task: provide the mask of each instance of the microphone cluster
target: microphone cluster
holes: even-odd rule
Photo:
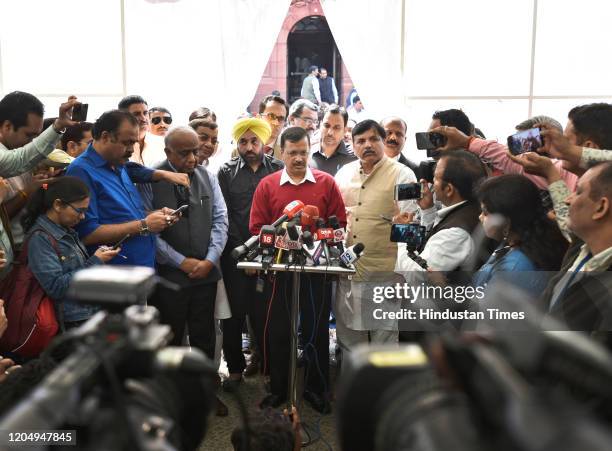
[[[263,226],[259,234],[250,238],[247,242],[232,251],[232,257],[238,260],[246,255],[245,261],[253,261],[260,257],[264,269],[269,267],[272,263],[317,266],[321,265],[328,266],[340,265],[349,268],[360,258],[365,246],[361,242],[347,249],[343,245],[347,233],[340,225],[337,216],[331,216],[326,220],[320,217],[318,207],[311,205],[305,205],[300,201],[293,201],[286,206],[281,217],[272,224]]]

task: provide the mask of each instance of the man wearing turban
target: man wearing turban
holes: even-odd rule
[[[261,179],[283,168],[283,162],[264,154],[263,147],[270,137],[272,131],[268,123],[260,118],[244,118],[237,121],[232,130],[232,136],[237,146],[238,155],[222,166],[218,173],[218,178],[228,211],[229,223],[228,240],[221,259],[223,276],[233,317],[223,320],[223,349],[230,376],[223,384],[225,390],[235,389],[242,380],[242,374],[246,367],[246,363],[242,350],[242,332],[245,320],[248,315],[259,349],[263,349],[263,333],[265,321],[265,302],[256,302],[258,275],[248,274],[236,268],[236,261],[229,255],[233,249],[242,244],[250,238],[249,221],[252,201],[255,190]]]

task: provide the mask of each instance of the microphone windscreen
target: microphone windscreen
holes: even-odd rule
[[[283,215],[287,215],[288,219],[290,219],[303,210],[304,206],[304,202],[297,200],[291,202],[287,205],[283,211]]]
[[[301,226],[310,226],[314,225],[319,218],[319,211],[318,207],[311,205],[306,205],[302,211],[301,220]]]

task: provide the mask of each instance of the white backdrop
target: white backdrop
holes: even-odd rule
[[[413,152],[412,133],[425,130],[434,110],[461,107],[488,137],[504,140],[516,124],[532,114],[548,114],[565,124],[567,111],[574,105],[596,101],[612,101],[612,8],[611,0],[375,0],[320,0],[344,62],[370,114],[377,118],[390,114],[400,114],[409,124],[408,152]],[[199,106],[209,106],[218,113],[223,137],[254,94],[291,1],[287,0],[0,0],[0,96],[15,89],[33,92],[43,100],[51,116],[61,101],[73,92],[90,104],[90,117],[94,119],[103,111],[115,107],[124,94],[142,94],[150,104],[169,107],[179,124],[186,122],[189,112]]]
[[[441,0],[386,0],[382,1],[354,0],[321,0],[328,22],[353,81],[368,111],[378,119],[389,114],[400,114],[408,123],[408,152],[415,154],[413,133],[427,130],[433,111],[460,107],[488,137],[505,141],[506,136],[512,133],[514,126],[532,114],[549,114],[565,125],[568,111],[574,106],[595,101],[612,102],[612,34],[612,1],[606,0]],[[403,59],[400,57],[403,37]]]
[[[186,123],[190,112],[200,106],[211,107],[217,114],[223,136],[227,136],[235,118],[245,110],[257,87],[290,4],[290,0],[182,0],[176,1],[109,0],[0,0],[3,5],[0,21],[0,95],[19,89],[40,96],[50,116],[54,114],[62,100],[73,93],[90,104],[89,117],[93,120],[104,111],[115,107],[124,94],[141,94],[151,106],[164,106],[172,112],[177,123]]]

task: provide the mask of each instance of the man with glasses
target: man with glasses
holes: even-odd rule
[[[138,126],[138,139],[135,144],[133,153],[130,160],[148,167],[151,167],[165,159],[163,139],[160,137],[150,133],[150,123],[148,105],[146,101],[140,96],[136,95],[130,95],[123,98],[118,105],[118,109],[132,114],[137,120]]]
[[[288,127],[281,135],[282,158],[286,168],[264,178],[258,185],[253,198],[250,217],[250,233],[257,236],[263,226],[271,224],[281,215],[286,205],[292,201],[298,200],[318,208],[320,217],[326,219],[333,215],[337,217],[342,228],[346,225],[346,213],[341,194],[333,178],[328,174],[308,167],[310,142],[308,133],[302,127]],[[304,399],[319,412],[328,414],[331,410],[328,397],[329,387],[329,335],[328,322],[331,300],[331,277],[320,274],[302,274],[300,289],[302,302],[300,306],[302,335],[304,339],[304,358],[307,363]],[[285,401],[287,395],[290,346],[290,317],[289,313],[291,286],[291,276],[287,273],[279,273],[265,280],[263,296],[269,306],[267,337],[269,344],[266,355],[270,369],[271,394],[260,403],[261,407],[277,407]]]
[[[348,150],[343,140],[348,119],[348,115],[345,109],[336,105],[330,105],[323,118],[320,133],[320,143],[312,145],[312,157],[310,161],[310,167],[323,171],[333,176],[345,165],[357,159],[353,152]]]
[[[154,107],[149,110],[150,128],[152,129],[150,130],[151,134],[158,136],[164,137],[167,133],[171,124],[173,119],[171,114],[166,108],[162,107]]]
[[[299,99],[292,104],[289,111],[289,124],[292,126],[296,126],[305,129],[309,136],[309,140],[312,140],[313,135],[319,124],[318,115],[318,107],[313,103],[305,99]]]
[[[199,139],[199,148],[197,158],[198,164],[209,168],[209,160],[214,154],[217,149],[218,143],[218,125],[210,119],[194,119],[187,124],[195,131]]]
[[[265,154],[270,155],[278,159],[280,158],[280,144],[278,140],[280,133],[284,127],[287,117],[287,103],[282,97],[275,95],[268,95],[262,99],[259,105],[259,117],[268,123],[271,128],[271,134],[268,140],[264,144],[263,150]]]

